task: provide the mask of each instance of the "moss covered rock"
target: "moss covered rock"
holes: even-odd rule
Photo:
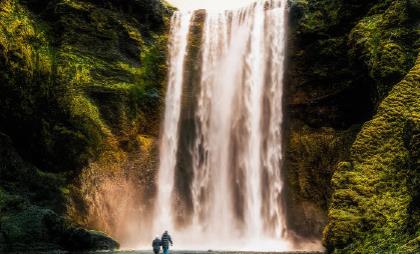
[[[113,250],[119,247],[118,243],[104,233],[88,230],[74,226],[63,218],[59,216],[51,210],[34,206],[24,206],[22,210],[18,211],[14,210],[13,213],[8,213],[2,216],[0,223],[0,231],[4,241],[0,243],[1,247],[4,251],[12,251],[16,252],[29,250],[34,251],[58,250],[62,249],[73,250],[93,251],[98,250]]]
[[[360,64],[355,64],[349,57],[348,37],[355,24],[366,14],[373,3],[367,3],[360,1],[322,1],[290,0],[289,24],[288,57],[285,88],[285,120],[284,145],[285,151],[284,164],[286,184],[285,188],[289,229],[304,236],[319,238],[327,221],[327,211],[331,193],[330,179],[339,161],[348,158],[350,147],[362,123],[369,119],[374,110],[373,89],[369,75]]]
[[[376,89],[376,101],[380,101],[397,82],[401,80],[412,66],[415,60],[419,45],[418,32],[416,29],[418,15],[411,10],[413,3],[409,1],[403,0],[401,1],[380,1],[370,9],[366,16],[360,19],[349,35],[349,44],[351,48],[349,54],[351,58],[360,60],[366,66],[370,77],[374,80]]]
[[[287,67],[285,97],[285,165],[286,193],[285,197],[288,208],[288,219],[289,229],[306,236],[321,237],[323,227],[328,220],[327,213],[335,186],[330,181],[335,171],[345,168],[339,161],[350,161],[350,151],[354,140],[363,124],[375,115],[380,103],[394,86],[404,77],[414,64],[419,48],[418,19],[418,9],[415,1],[402,0],[392,1],[383,0],[369,1],[344,1],[290,0],[289,39],[289,59]],[[358,202],[356,192],[336,192],[343,202]],[[357,226],[341,225],[342,230],[355,233],[365,231]],[[348,244],[353,240],[349,235]],[[374,146],[364,148],[369,150]],[[381,141],[374,145],[381,145]]]
[[[334,192],[329,213],[329,223],[324,233],[324,240],[329,249],[345,253],[352,251],[365,253],[394,252],[411,249],[408,253],[413,253],[420,250],[418,240],[420,229],[418,213],[418,179],[419,175],[418,160],[418,126],[420,122],[420,56],[416,64],[402,81],[395,86],[379,106],[378,112],[373,119],[365,124],[352,146],[350,159],[349,163],[342,163],[335,173],[332,180]]]
[[[78,227],[67,219],[57,214],[64,211],[64,208],[67,192],[63,186],[65,178],[49,173],[44,173],[22,159],[16,151],[10,138],[0,132],[0,155],[2,159],[0,167],[0,250],[7,251],[25,251],[30,249],[39,251],[65,249],[85,250],[113,249],[118,248],[118,244],[108,236],[83,229]],[[83,242],[77,233],[82,231],[86,233]]]
[[[125,131],[143,128],[153,131],[153,125],[159,117],[159,100],[161,93],[161,86],[165,76],[165,52],[166,44],[164,6],[160,3],[160,22],[147,25],[120,10],[122,3],[116,6],[111,3],[103,4],[86,1],[55,1],[50,3],[41,11],[34,9],[35,1],[29,3],[9,0],[1,3],[2,36],[0,49],[2,53],[1,64],[5,71],[2,75],[2,113],[3,131],[12,137],[21,153],[36,165],[48,171],[62,171],[80,169],[87,165],[88,161],[98,156],[112,134],[118,135]],[[111,94],[115,100],[105,100]],[[156,6],[157,2],[151,1],[149,5]],[[115,111],[110,114],[108,107]],[[28,143],[33,149],[29,152]]]
[[[93,0],[6,0],[0,2],[0,123],[1,160],[0,185],[5,197],[16,197],[29,210],[17,213],[16,217],[6,217],[0,214],[10,231],[17,234],[1,234],[0,240],[8,239],[9,246],[21,236],[32,234],[24,231],[23,224],[16,223],[23,217],[31,223],[39,224],[45,210],[51,211],[61,218],[69,219],[85,227],[107,229],[103,224],[93,223],[90,217],[98,214],[89,212],[92,203],[86,194],[97,195],[95,201],[104,196],[97,193],[105,179],[123,179],[129,174],[133,174],[133,182],[149,186],[146,191],[153,192],[153,175],[150,170],[155,153],[146,143],[153,144],[158,134],[163,87],[166,74],[166,49],[168,20],[173,8],[158,0],[97,1]],[[81,249],[103,241],[103,246],[117,246],[98,234],[81,230],[73,238],[86,235],[87,242],[79,244]],[[42,237],[41,243],[48,245],[50,233],[40,226],[33,241]],[[18,211],[13,202],[0,202],[9,212]],[[133,166],[142,164],[147,158],[149,163],[142,172]],[[25,216],[33,208],[37,216]],[[147,137],[152,141],[144,143],[142,137]],[[115,235],[115,229],[106,231]],[[61,244],[64,249],[72,247]],[[90,174],[95,167],[95,175]]]
[[[286,144],[286,160],[284,166],[288,171],[286,175],[286,179],[287,183],[285,196],[288,203],[287,216],[289,220],[289,227],[296,230],[300,235],[308,237],[318,238],[321,234],[327,222],[326,212],[328,208],[330,196],[332,192],[330,181],[332,175],[338,162],[348,157],[350,147],[359,129],[357,125],[345,130],[336,130],[329,128],[314,129],[307,126],[298,127],[294,126],[288,135],[289,139]]]

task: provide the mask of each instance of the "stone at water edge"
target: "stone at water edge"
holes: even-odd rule
[[[92,230],[89,230],[81,228],[75,228],[69,232],[67,241],[64,244],[71,250],[86,250],[90,251],[107,250],[115,250],[120,247],[119,243],[104,233]]]

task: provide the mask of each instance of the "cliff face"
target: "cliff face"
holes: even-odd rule
[[[135,241],[150,221],[141,219],[149,216],[154,187],[153,181],[156,167],[156,143],[163,97],[163,85],[166,74],[166,50],[168,19],[172,10],[157,0],[52,0],[2,0],[0,7],[0,251],[30,249],[114,249],[118,244],[106,235],[85,228],[102,229],[127,245]],[[340,253],[365,252],[377,253],[390,252],[414,253],[420,249],[419,176],[420,89],[418,52],[420,43],[418,33],[420,6],[416,0],[339,1],[335,0],[289,0],[289,56],[285,94],[285,157],[284,161],[289,228],[306,237],[322,237],[328,250]],[[188,66],[199,60],[197,44],[203,20],[198,16],[190,36]],[[191,175],[188,165],[181,165],[184,169],[176,179],[180,187]],[[187,68],[187,86],[193,86],[196,78]],[[181,119],[186,122],[192,122],[187,109]],[[191,97],[185,96],[183,106],[188,109]],[[190,135],[187,128],[180,135]],[[191,144],[183,144],[184,150]]]
[[[338,252],[369,251],[376,253],[395,250],[406,244],[418,247],[417,242],[408,240],[418,237],[418,225],[408,224],[417,216],[416,207],[418,181],[414,176],[417,159],[408,159],[415,155],[417,150],[415,114],[419,113],[419,81],[415,78],[416,67],[410,71],[415,62],[419,47],[418,21],[419,4],[415,1],[316,1],[289,1],[290,11],[289,62],[286,93],[285,164],[287,185],[286,196],[288,211],[289,227],[301,235],[321,236],[324,225],[329,224],[324,232],[324,242],[329,250]],[[396,232],[405,232],[400,238]]]
[[[324,240],[329,249],[341,249],[344,253],[349,251],[379,253],[384,252],[414,253],[420,250],[419,189],[420,113],[420,58],[415,65],[402,81],[395,85],[388,95],[381,103],[376,114],[373,119],[364,124],[351,148],[350,159],[346,162],[341,162],[334,173],[332,181],[333,193],[328,217],[329,221],[324,233]]]
[[[158,134],[163,85],[166,73],[166,41],[170,8],[156,0],[100,1],[89,0],[6,0],[0,2],[0,138],[1,145],[0,192],[0,249],[10,250],[35,246],[42,248],[72,248],[64,243],[86,234],[90,242],[73,248],[98,248],[93,245],[101,241],[95,233],[76,227],[85,226],[102,229],[121,239],[124,233],[109,225],[115,217],[115,212],[109,209],[109,193],[103,193],[104,186],[114,187],[114,195],[125,192],[115,186],[134,187],[143,193],[153,191],[152,182],[155,150],[153,145]],[[95,216],[106,220],[101,221],[94,220]],[[142,165],[140,173],[137,168]]]

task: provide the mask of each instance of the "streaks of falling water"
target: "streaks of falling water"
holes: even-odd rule
[[[201,78],[195,100],[195,132],[192,149],[191,163],[194,175],[190,184],[192,211],[191,225],[180,229],[176,228],[171,211],[171,195],[175,192],[174,179],[177,170],[178,128],[182,128],[180,117],[183,72],[191,14],[175,13],[172,19],[169,80],[162,140],[158,185],[157,210],[155,220],[159,230],[166,228],[174,231],[178,238],[178,243],[186,248],[207,248],[261,250],[274,242],[273,250],[287,250],[288,248],[282,198],[281,160],[282,152],[281,142],[283,75],[285,48],[285,1],[279,0],[259,1],[249,7],[235,11],[216,13],[207,12],[203,30],[203,39],[201,45]]]
[[[268,130],[266,137],[266,145],[263,150],[265,151],[262,158],[264,171],[266,175],[267,188],[265,192],[266,202],[263,202],[266,206],[264,210],[268,212],[264,215],[266,227],[270,229],[276,236],[280,236],[286,231],[285,224],[284,211],[281,200],[281,195],[283,184],[280,172],[282,155],[282,131],[283,111],[282,106],[284,66],[286,37],[285,26],[286,28],[285,19],[286,20],[284,12],[270,11],[267,16],[267,24],[271,24],[271,29],[268,30],[265,38],[269,46],[267,50],[270,57],[270,65],[266,90],[266,98],[268,102],[268,125],[262,128]]]
[[[174,178],[175,174],[174,170],[176,163],[176,154],[178,142],[178,123],[180,118],[182,85],[183,81],[184,63],[187,45],[187,39],[190,25],[191,13],[184,13],[176,12],[171,19],[171,27],[169,47],[169,64],[168,85],[165,104],[165,111],[163,129],[160,150],[160,162],[158,180],[158,192],[155,212],[156,210],[157,227],[160,231],[161,228],[172,229],[172,214],[170,209],[171,203],[171,196],[174,183]],[[168,209],[159,209],[162,207],[168,207]]]

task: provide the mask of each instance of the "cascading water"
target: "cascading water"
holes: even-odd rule
[[[176,12],[172,18],[170,44],[169,78],[160,154],[160,165],[157,185],[158,189],[154,219],[156,233],[169,229],[177,239],[177,247],[187,249],[287,250],[291,248],[288,244],[282,201],[281,157],[282,153],[282,101],[285,40],[286,1],[278,0],[257,2],[245,9],[215,13],[207,12],[202,30],[199,68],[195,68],[200,74],[192,98],[192,128],[188,130],[190,134],[180,138],[179,132],[187,128],[180,116],[184,107],[182,97],[186,82],[185,78],[186,68],[194,69],[185,64],[188,54],[188,43],[193,14]],[[192,176],[190,182],[176,181],[178,172],[188,171],[178,162],[181,158],[188,161]],[[190,200],[183,204],[190,204],[186,213],[176,212],[178,203],[173,201],[180,196]],[[188,195],[178,195],[180,182],[187,186]],[[189,145],[182,155],[179,149],[183,137]],[[183,223],[176,222],[181,217],[189,218],[182,218]]]
[[[186,54],[187,43],[191,14],[184,14],[177,12],[173,15],[171,22],[171,29],[169,51],[169,57],[170,61],[169,66],[168,85],[165,106],[165,110],[163,130],[163,135],[160,148],[160,159],[157,204],[157,210],[156,223],[162,228],[173,229],[172,224],[172,215],[170,206],[171,202],[171,194],[173,190],[176,161],[176,154],[178,142],[178,130],[181,107],[181,102],[182,86],[184,67],[184,61]],[[161,207],[166,209],[159,209]]]

